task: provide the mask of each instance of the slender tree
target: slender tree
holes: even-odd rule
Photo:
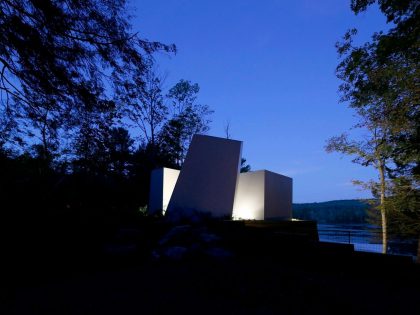
[[[224,126],[224,130],[226,139],[231,139],[231,124],[230,120],[226,120],[226,122]]]
[[[174,116],[180,115],[188,108],[194,106],[200,90],[200,86],[196,83],[192,83],[187,80],[182,79],[170,89],[167,95],[167,97],[171,100],[172,104],[172,108]]]
[[[419,173],[420,151],[417,145],[419,137],[420,101],[419,85],[420,69],[420,2],[416,0],[351,0],[351,8],[356,15],[365,10],[376,1],[391,27],[387,32],[378,32],[373,34],[371,41],[359,46],[353,46],[353,37],[358,33],[355,29],[348,31],[344,37],[344,41],[336,46],[342,59],[337,69],[337,75],[342,81],[340,88],[343,101],[348,101],[350,106],[354,108],[372,107],[376,106],[385,110],[391,127],[389,141],[393,142],[393,159],[399,172]]]
[[[165,76],[159,75],[156,67],[151,63],[146,71],[140,69],[133,83],[120,84],[116,88],[119,100],[122,104],[124,113],[134,125],[136,128],[140,129],[142,137],[146,142],[153,146],[156,146],[156,139],[161,127],[168,118],[168,109],[166,105],[163,90],[163,85],[165,80]]]
[[[326,151],[330,153],[333,152],[339,152],[347,155],[351,155],[355,156],[352,162],[365,166],[373,166],[378,172],[378,182],[373,182],[363,183],[357,180],[355,183],[360,184],[364,187],[370,189],[373,193],[378,192],[379,198],[379,208],[381,217],[383,253],[387,253],[387,210],[386,206],[387,188],[387,175],[386,171],[390,162],[390,149],[387,142],[388,132],[386,124],[372,123],[369,117],[361,117],[365,120],[363,124],[356,125],[359,127],[363,127],[368,131],[363,140],[350,140],[347,134],[343,134],[339,136],[329,139],[326,146]],[[358,112],[362,114],[363,110]]]
[[[176,160],[178,166],[181,166],[185,158],[186,153],[194,134],[206,133],[209,129],[209,125],[211,121],[209,117],[213,112],[208,105],[197,104],[196,101],[200,89],[197,83],[193,84],[189,81],[184,80],[180,80],[176,85],[169,90],[167,97],[171,100],[172,104],[173,116],[165,125],[160,136],[161,142],[164,146],[171,149],[172,155]]]
[[[371,41],[359,46],[353,45],[353,39],[357,32],[354,28],[345,34],[343,42],[336,44],[341,60],[337,68],[337,75],[342,81],[340,87],[341,101],[346,102],[353,108],[362,120],[362,124],[356,126],[365,128],[368,133],[367,139],[360,141],[350,141],[346,136],[331,138],[327,146],[327,151],[337,151],[357,156],[354,161],[364,165],[374,165],[378,171],[379,179],[378,188],[380,203],[384,241],[383,251],[386,252],[386,241],[387,215],[390,210],[388,200],[392,195],[387,179],[395,178],[403,173],[413,175],[417,172],[420,159],[419,151],[414,141],[418,139],[419,97],[418,83],[419,73],[419,54],[420,22],[419,0],[351,0],[351,8],[356,15],[365,10],[376,1],[392,27],[386,32],[378,32],[373,35]]]

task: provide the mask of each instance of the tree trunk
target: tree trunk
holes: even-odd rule
[[[42,139],[42,148],[41,157],[42,163],[39,171],[41,176],[43,176],[45,175],[48,164],[48,158],[47,154],[48,150],[48,145],[46,131],[46,127],[47,129],[46,123],[45,123],[41,131]]]
[[[155,146],[155,127],[153,121],[153,119],[150,124],[151,136],[151,142],[154,149]]]
[[[380,182],[380,208],[381,214],[382,236],[382,253],[385,254],[387,253],[387,219],[385,205],[385,195],[386,191],[385,174],[384,164],[382,160],[379,160],[379,165],[378,170],[379,168]]]
[[[387,253],[387,220],[385,210],[382,204],[381,208],[381,212],[382,230],[382,253],[385,254]]]
[[[418,240],[417,256],[416,262],[419,264],[420,264],[420,234]]]

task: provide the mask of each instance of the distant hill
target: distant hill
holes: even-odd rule
[[[308,220],[315,220],[319,223],[342,224],[353,224],[366,223],[367,216],[367,212],[371,207],[367,202],[367,200],[334,200],[334,201],[307,203],[299,203],[293,204],[293,218]]]

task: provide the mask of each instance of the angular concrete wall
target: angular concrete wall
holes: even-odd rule
[[[182,171],[166,168],[154,170],[151,176],[151,185],[149,205],[149,213],[153,214],[159,212],[165,214],[165,210],[170,214],[183,216],[195,211],[209,213],[215,217],[232,217],[236,219],[264,220],[271,219],[292,219],[292,179],[279,174],[264,170],[239,174],[239,169],[241,154],[242,142],[233,140],[200,135],[195,135],[191,143]]]
[[[241,156],[242,142],[233,140],[201,135],[194,135],[183,166],[170,201],[167,212],[169,214],[173,211],[181,210],[205,212],[210,213],[215,217],[231,217]]]
[[[152,171],[151,176],[151,183],[149,199],[149,203],[148,210],[149,214],[154,214],[158,213],[165,214],[180,172],[181,171],[173,169],[167,168],[160,168]]]
[[[236,219],[267,220],[266,219],[292,219],[292,179],[282,175],[268,171],[263,170],[253,172],[243,173],[239,175],[232,216]]]
[[[265,196],[264,192],[265,186],[265,175],[264,171],[256,171],[254,172],[248,172],[239,174],[237,187],[235,195],[235,200],[232,215],[234,219],[264,220],[264,206]]]
[[[270,219],[292,219],[292,178],[283,175],[268,171],[265,171],[265,194],[264,217],[265,220]]]

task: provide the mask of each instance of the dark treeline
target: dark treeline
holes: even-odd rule
[[[369,214],[369,210],[372,206],[367,201],[355,200],[338,200],[334,201],[314,203],[293,204],[293,214],[294,218],[305,220],[314,220],[318,223],[331,224],[367,224],[370,218]]]
[[[124,112],[120,114],[114,106],[92,109],[82,117],[74,117],[78,120],[70,127],[62,125],[54,126],[54,132],[61,135],[52,140],[48,134],[44,140],[39,131],[32,128],[24,130],[33,134],[21,140],[26,142],[18,144],[14,141],[5,142],[0,149],[1,159],[1,180],[5,201],[15,207],[19,205],[19,195],[31,193],[31,205],[44,208],[55,198],[53,207],[72,209],[86,205],[92,202],[89,207],[97,205],[104,201],[104,205],[137,209],[147,203],[150,171],[161,166],[177,168],[181,166],[193,134],[207,132],[211,110],[206,106],[195,103],[199,89],[198,85],[181,79],[166,95],[161,90],[153,92],[153,97],[123,107]],[[22,132],[23,126],[19,126],[15,131]],[[94,194],[97,188],[100,195]],[[122,119],[115,119],[118,115]]]
[[[206,132],[209,128],[211,109],[206,105],[198,103],[199,85],[183,78],[171,87],[165,89],[165,77],[160,73],[154,56],[156,52],[172,55],[176,53],[176,46],[146,40],[140,36],[138,31],[132,29],[126,0],[99,1],[95,0],[40,1],[0,1],[0,221],[7,258],[14,258],[25,252],[25,259],[39,257],[47,252],[52,256],[59,252],[93,252],[120,228],[141,224],[150,218],[143,217],[148,198],[150,171],[158,167],[180,168],[193,134]]]
[[[192,84],[188,81],[182,80],[165,94],[159,90],[159,121],[153,128],[147,125],[145,113],[146,100],[137,104],[137,111],[131,111],[125,106],[125,118],[120,121],[110,120],[108,116],[117,115],[112,106],[107,113],[103,110],[91,111],[87,117],[81,117],[79,124],[73,126],[55,140],[56,147],[49,147],[38,141],[35,132],[33,138],[27,138],[27,143],[17,146],[13,143],[6,142],[0,152],[0,184],[2,209],[1,214],[2,229],[5,234],[4,240],[10,240],[13,247],[17,246],[27,253],[44,249],[50,255],[56,251],[78,253],[86,251],[90,255],[94,254],[94,248],[98,249],[122,227],[136,227],[145,223],[144,210],[148,200],[150,173],[155,167],[166,167],[179,168],[182,164],[186,151],[193,134],[206,131],[209,123],[207,116],[211,113],[207,106],[196,105],[195,100],[199,89],[197,84]],[[154,111],[156,104],[149,105],[150,111]],[[144,130],[132,123],[145,126]],[[169,113],[177,106],[175,113]],[[57,129],[66,128],[58,125]]]
[[[38,209],[47,207],[72,209],[103,204],[107,207],[119,206],[124,209],[134,209],[146,205],[148,178],[151,169],[164,166],[180,168],[193,134],[206,132],[209,127],[211,111],[208,106],[197,103],[199,85],[182,79],[171,88],[164,90],[165,77],[160,74],[153,53],[160,52],[174,54],[177,47],[143,39],[132,28],[126,0],[100,1],[95,0],[71,1],[10,1],[0,3],[0,32],[1,36],[0,57],[0,127],[1,184],[3,200],[15,208],[26,202]]]

